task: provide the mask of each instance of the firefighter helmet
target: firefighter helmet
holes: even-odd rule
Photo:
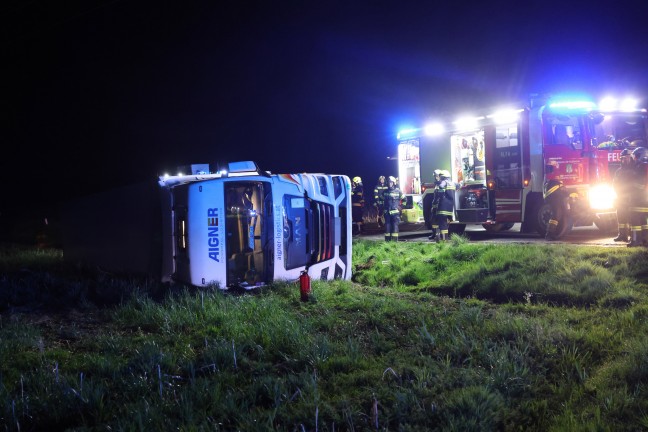
[[[435,177],[440,175],[440,174],[442,170],[438,169],[435,169],[433,172]]]
[[[632,159],[636,162],[644,160],[648,155],[648,151],[646,148],[642,147],[636,147],[632,152]]]
[[[352,181],[357,184],[362,183],[361,177],[357,176],[355,177],[354,177]]]
[[[440,170],[439,175],[441,176],[439,177],[450,178],[451,176],[448,170]]]
[[[396,184],[397,183],[397,179],[395,177],[391,176],[389,176],[389,182]]]
[[[381,182],[381,183],[385,181],[385,176],[381,175],[380,177],[379,175],[379,182]]]
[[[631,150],[628,148],[626,148],[622,150],[620,154],[620,157],[629,156],[633,155],[632,154]]]

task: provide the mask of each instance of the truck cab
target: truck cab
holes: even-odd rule
[[[162,191],[163,233],[162,278],[197,286],[216,285],[222,288],[236,286],[248,289],[264,285],[276,280],[296,280],[304,270],[317,279],[350,279],[352,251],[350,190],[351,186],[349,178],[343,175],[311,174],[273,174],[259,170],[253,162],[231,163],[227,170],[214,173],[201,172],[197,174],[160,177],[159,182]]]

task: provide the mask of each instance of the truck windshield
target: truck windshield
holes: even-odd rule
[[[600,149],[624,149],[630,147],[647,146],[646,137],[645,114],[640,114],[629,113],[625,114],[606,115],[602,121],[594,126],[597,147]]]
[[[546,143],[550,145],[563,146],[567,146],[574,150],[581,150],[583,147],[581,132],[581,124],[582,116],[572,115],[564,115],[556,114],[554,115],[549,115],[544,119],[545,125],[545,129]]]
[[[271,188],[268,183],[251,181],[225,182],[226,235],[227,271],[227,284],[248,287],[262,285],[272,278],[271,270],[269,264],[271,260],[271,243],[272,237],[268,231],[272,224],[267,222],[271,217],[272,207]]]

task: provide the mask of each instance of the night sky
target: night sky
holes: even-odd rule
[[[608,94],[633,95],[648,102],[648,22],[645,1],[478,1],[415,2],[399,1],[209,1],[85,0],[59,2],[10,0],[1,7],[3,68],[2,175],[0,210],[3,214],[50,205],[75,196],[153,178],[182,164],[255,159],[261,168],[275,172],[323,172],[362,176],[367,189],[373,189],[378,174],[396,175],[396,163],[386,158],[396,154],[396,132],[405,125],[419,125],[431,117],[526,98],[531,93],[583,91],[598,97]]]

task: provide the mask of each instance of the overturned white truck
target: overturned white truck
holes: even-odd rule
[[[259,170],[254,162],[231,162],[226,170],[210,172],[208,164],[192,165],[192,175],[160,176],[156,184],[139,184],[67,202],[61,208],[64,259],[98,266],[106,270],[120,272],[145,273],[166,282],[172,281],[197,286],[206,286],[255,288],[277,280],[297,280],[304,270],[314,279],[351,279],[352,255],[350,179],[343,175],[311,174],[273,174]]]

